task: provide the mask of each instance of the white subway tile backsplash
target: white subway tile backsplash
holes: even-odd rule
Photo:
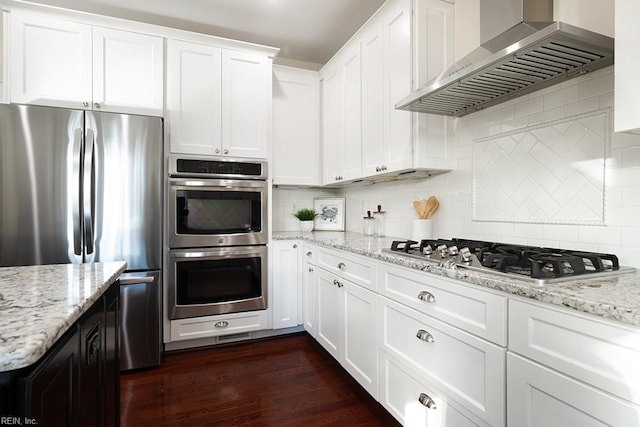
[[[580,227],[578,230],[578,241],[582,243],[593,243],[601,245],[603,244],[616,245],[620,244],[620,227],[612,226],[593,226],[589,227]]]
[[[631,186],[622,188],[621,195],[622,193],[622,205],[630,207],[635,207],[640,206],[640,182],[636,182],[637,186]],[[638,224],[640,227],[640,218],[638,218]]]

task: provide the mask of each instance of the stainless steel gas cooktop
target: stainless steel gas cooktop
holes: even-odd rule
[[[409,240],[393,241],[391,248],[385,248],[383,251],[436,263],[440,267],[451,269],[463,268],[486,273],[494,276],[521,279],[540,286],[549,284],[593,278],[599,278],[635,272],[633,267],[620,267],[617,256],[610,254],[549,248],[454,238],[449,240],[439,239],[417,241]]]

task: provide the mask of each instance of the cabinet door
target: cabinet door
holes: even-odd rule
[[[317,332],[316,339],[336,360],[340,360],[341,324],[342,326],[343,309],[340,303],[340,289],[337,285],[337,276],[334,275],[322,269],[318,269],[316,274],[317,280],[318,304]]]
[[[370,29],[362,35],[362,144],[363,176],[373,175],[381,171],[384,154],[385,126],[384,119],[385,114],[384,91],[385,80],[384,75],[384,44],[382,23],[372,23]]]
[[[271,60],[267,57],[243,52],[224,50],[222,57],[222,129],[223,133],[222,144],[222,154],[231,156],[261,158],[267,158],[270,129],[268,121],[271,110]]]
[[[318,281],[316,267],[309,263],[305,263],[303,269],[303,286],[302,290],[303,294],[303,322],[304,328],[309,334],[315,338],[317,334],[317,330],[318,292]]]
[[[56,425],[73,426],[80,425],[78,417],[79,411],[78,399],[79,395],[78,378],[79,350],[77,329],[74,325],[69,336],[60,341],[56,350],[28,377],[20,380],[20,386],[24,393],[19,393],[24,396],[25,407],[23,408],[25,416],[34,419],[42,425],[46,420],[54,420]]]
[[[0,10],[0,103],[9,103],[8,92],[8,31],[9,27],[8,24],[9,16],[8,12]]]
[[[640,39],[640,26],[637,21],[640,14],[640,2],[633,0],[616,0],[615,5],[615,71],[614,75],[615,93],[614,100],[615,132],[627,132],[640,133],[640,81],[637,77],[637,71],[640,65],[640,59],[637,54],[637,44]]]
[[[92,33],[91,26],[35,15],[13,12],[11,26],[11,102],[19,103],[76,108],[89,108],[92,98]]]
[[[167,98],[165,126],[169,135],[170,151],[176,153],[215,155],[220,154],[222,133],[221,110],[221,48],[173,40],[167,40]]]
[[[319,123],[320,116],[319,107],[319,76],[317,72],[286,67],[274,66],[273,70],[272,135],[273,133],[272,168],[273,184],[290,185],[320,185],[319,140],[320,136]]]
[[[299,275],[298,260],[299,252],[297,243],[290,241],[274,241],[272,245],[273,274],[272,291],[272,299],[271,303],[273,319],[273,329],[277,329],[296,326],[298,323],[298,291]]]
[[[93,27],[93,108],[99,110],[162,116],[163,112],[163,38],[100,27]]]
[[[372,396],[377,397],[377,358],[376,335],[376,294],[342,279],[338,279],[340,288],[342,292],[341,298],[344,312],[343,327],[343,354],[342,365]]]
[[[552,426],[569,426],[592,427],[607,425],[612,426],[637,426],[640,422],[640,408],[580,382],[513,354],[509,353],[507,357],[507,420],[509,426],[543,427]]]
[[[340,176],[344,168],[344,139],[342,119],[341,90],[341,76],[336,67],[323,73],[322,82],[322,98],[323,112],[322,116],[323,128],[323,135],[322,139],[323,145],[323,184],[331,184],[340,180]]]
[[[404,0],[383,15],[384,57],[384,104],[385,142],[381,168],[383,172],[393,170],[401,170],[412,166],[411,135],[411,113],[395,109],[395,104],[409,94],[412,88],[411,72],[412,68],[411,35],[411,1]]]
[[[444,71],[454,62],[454,5],[446,1],[440,0],[414,0],[414,81],[413,88],[416,89],[424,85]],[[443,168],[443,162],[447,157],[447,143],[452,131],[452,119],[445,116],[418,113],[414,113],[414,128],[413,132],[414,144],[414,167]],[[466,30],[464,40],[472,40],[468,35],[474,33],[463,25]],[[477,14],[470,14],[477,19]]]
[[[361,82],[361,65],[360,44],[358,43],[350,50],[346,52],[341,68],[343,76],[343,95],[342,102],[343,106],[344,144],[343,162],[344,166],[341,175],[345,179],[354,179],[362,176],[362,151]]]

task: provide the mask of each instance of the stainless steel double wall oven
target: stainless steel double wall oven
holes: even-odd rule
[[[200,158],[187,156],[169,156],[169,183],[168,197],[169,205],[169,260],[168,313],[170,319],[177,319],[267,309],[267,196],[267,162],[254,160]]]

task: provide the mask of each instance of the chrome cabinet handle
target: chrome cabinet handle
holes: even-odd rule
[[[90,107],[89,106],[89,102],[85,102],[87,101],[83,102],[83,104],[82,104],[84,108]]]
[[[338,282],[338,287],[341,288],[343,287],[343,283],[339,281]]]
[[[376,166],[376,172],[380,172],[381,170],[382,169],[378,166]]]
[[[334,279],[333,282],[334,285],[337,285],[338,283],[337,279]]]
[[[217,328],[224,328],[228,327],[229,323],[226,321],[219,321],[214,324],[214,326]]]
[[[308,270],[309,272],[313,272],[315,270],[313,268],[309,267]]]
[[[101,108],[101,104],[99,103],[94,103],[94,108],[99,109]]]
[[[387,170],[387,166],[383,165],[381,167],[381,171],[385,171]]]
[[[293,248],[296,249],[297,249],[298,245],[297,244],[293,244]]]
[[[436,301],[435,296],[429,292],[427,291],[421,291],[418,296],[418,299],[430,303],[435,303]]]
[[[419,339],[425,342],[432,343],[435,341],[433,336],[428,332],[425,330],[420,329],[415,336]]]
[[[309,251],[305,254],[309,257],[313,256],[312,255],[312,252],[310,251]]]
[[[229,150],[228,149],[224,149],[223,151],[223,155],[224,153],[225,155],[229,153]]]
[[[219,154],[220,152],[220,150],[221,149],[217,148],[214,150],[215,154]]]
[[[346,270],[346,265],[344,263],[340,262],[337,266],[338,269],[342,270]]]
[[[429,409],[437,409],[435,402],[426,394],[425,393],[421,393],[418,399],[419,403]]]

